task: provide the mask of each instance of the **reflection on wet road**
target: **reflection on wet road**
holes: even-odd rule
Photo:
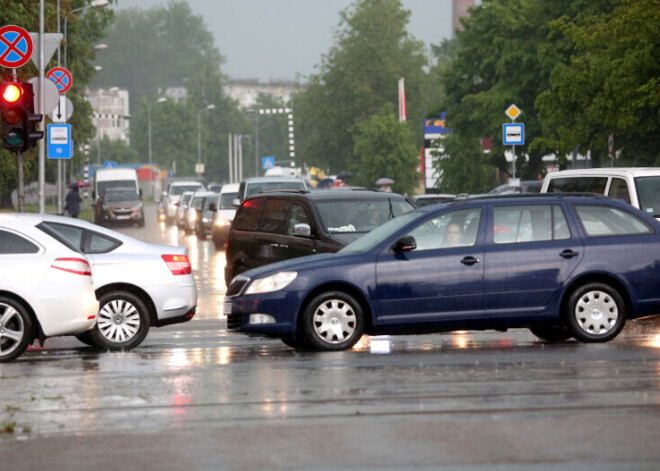
[[[11,469],[36,469],[47,456],[52,469],[73,469],[79,456],[102,456],[102,450],[113,446],[141,463],[140,469],[399,469],[460,465],[483,470],[496,463],[508,470],[512,464],[541,469],[616,469],[607,465],[617,463],[620,469],[660,469],[660,340],[660,319],[629,322],[620,336],[607,344],[543,344],[524,328],[505,332],[457,332],[437,335],[364,337],[351,351],[330,353],[295,352],[279,341],[228,333],[222,311],[224,292],[224,253],[215,249],[212,241],[201,241],[164,225],[147,224],[147,228],[122,230],[151,242],[187,245],[199,292],[198,313],[191,322],[151,330],[144,343],[132,352],[97,353],[70,338],[48,339],[45,349],[34,347],[14,363],[0,365],[0,423],[13,425],[13,433],[0,434],[0,454]],[[119,469],[109,460],[96,459],[96,469]]]

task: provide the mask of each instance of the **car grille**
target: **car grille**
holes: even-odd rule
[[[240,328],[242,324],[242,314],[240,313],[232,313],[227,316],[227,326],[228,330],[235,330]]]
[[[228,288],[226,294],[224,295],[229,296],[234,296],[240,293],[242,289],[249,280],[246,278],[236,278],[238,279],[234,279]]]

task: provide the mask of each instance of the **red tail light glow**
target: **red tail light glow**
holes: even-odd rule
[[[186,275],[192,273],[191,266],[188,257],[184,255],[162,255],[162,259],[164,260],[168,267],[171,271],[173,275]]]
[[[79,275],[90,276],[92,275],[91,268],[89,264],[86,260],[77,258],[58,258],[52,263],[51,267],[54,268]]]

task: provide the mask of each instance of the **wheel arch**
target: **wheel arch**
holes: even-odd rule
[[[308,293],[303,300],[298,311],[296,320],[297,330],[301,329],[302,313],[306,310],[312,299],[321,293],[329,291],[341,291],[351,296],[356,299],[362,309],[365,322],[364,334],[368,334],[371,330],[373,319],[373,312],[370,305],[362,291],[350,284],[336,281],[318,286]]]
[[[567,306],[571,296],[577,289],[589,283],[600,282],[608,285],[617,290],[617,291],[622,297],[625,304],[626,313],[630,315],[632,311],[632,302],[627,288],[620,280],[610,274],[602,273],[589,273],[581,276],[572,281],[569,286],[564,292],[560,306],[562,319],[568,311]]]
[[[99,288],[95,292],[98,300],[106,293],[116,291],[126,291],[131,293],[140,298],[145,305],[149,313],[149,317],[150,325],[153,326],[158,324],[158,320],[157,311],[154,303],[148,293],[138,286],[126,283],[112,283]]]
[[[43,345],[43,341],[46,337],[43,332],[43,330],[39,320],[35,312],[30,304],[22,297],[13,292],[2,290],[0,290],[0,295],[11,299],[20,304],[24,307],[30,317],[32,322],[33,336],[34,338],[38,338]]]

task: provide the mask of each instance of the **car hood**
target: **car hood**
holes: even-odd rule
[[[267,265],[244,272],[240,275],[253,279],[260,278],[283,271],[292,271],[321,270],[328,266],[336,266],[345,263],[351,263],[357,255],[353,253],[348,254],[338,253],[324,253],[286,260]]]
[[[347,233],[335,233],[331,234],[331,238],[339,242],[344,246],[348,245],[366,234],[366,232],[349,232]]]

